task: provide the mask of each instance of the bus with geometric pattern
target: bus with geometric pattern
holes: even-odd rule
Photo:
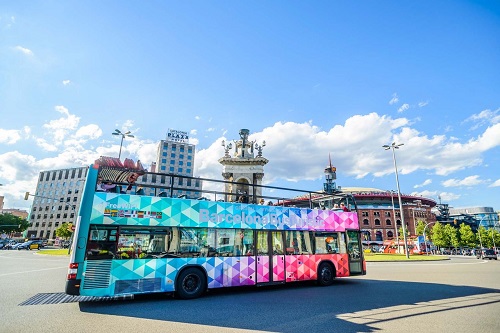
[[[335,278],[366,274],[366,266],[361,248],[360,228],[354,198],[343,193],[329,194],[260,185],[261,191],[250,188],[250,193],[267,193],[259,198],[253,197],[245,202],[232,201],[233,196],[224,190],[225,181],[198,178],[208,190],[201,190],[205,196],[196,198],[185,195],[181,198],[168,196],[174,191],[175,177],[193,178],[188,176],[170,175],[148,172],[138,163],[102,157],[89,168],[73,238],[65,293],[72,295],[109,297],[150,293],[173,293],[177,298],[188,299],[199,297],[208,289],[238,286],[257,286],[313,280],[322,286],[332,285]],[[147,178],[147,174],[167,178],[164,185],[140,185],[140,179]],[[334,210],[335,204],[345,203],[351,210]],[[267,205],[257,204],[261,198],[266,199]]]

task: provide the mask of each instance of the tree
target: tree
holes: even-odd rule
[[[423,233],[426,223],[423,221],[418,221],[417,225],[416,226],[416,235],[423,235]]]
[[[491,248],[493,243],[491,238],[489,236],[488,238],[488,233],[486,229],[482,226],[480,226],[476,234],[477,238],[479,242],[479,245],[483,247],[484,248]]]
[[[488,230],[488,236],[491,240],[492,238],[493,246],[496,247],[500,247],[500,234],[496,229],[492,228],[491,228],[489,229]]]
[[[71,225],[71,223],[63,223],[60,227],[56,229],[56,236],[60,237],[61,238],[67,239],[71,237],[73,233],[70,229]]]
[[[458,247],[460,246],[459,241],[457,229],[453,226],[449,224],[446,224],[444,228],[445,233],[448,241],[450,245],[454,247]]]
[[[448,238],[446,234],[444,226],[438,222],[436,222],[433,227],[432,230],[432,235],[431,239],[435,246],[440,247],[445,247],[450,246],[450,243]]]
[[[21,232],[25,230],[29,227],[29,223],[27,220],[9,213],[4,213],[6,214],[0,214],[0,233],[5,233],[7,234],[17,232]]]
[[[459,232],[460,246],[469,247],[476,247],[477,241],[476,237],[470,226],[464,223],[461,223],[459,228]]]

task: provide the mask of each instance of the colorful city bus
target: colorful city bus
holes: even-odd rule
[[[189,176],[170,175],[148,172],[139,165],[102,158],[90,166],[74,233],[65,293],[72,295],[111,297],[160,292],[171,293],[182,299],[199,298],[207,289],[237,286],[259,286],[313,280],[323,286],[331,285],[335,278],[366,274],[366,265],[363,257],[358,219],[353,198],[340,192],[335,195],[260,185],[249,185],[247,204],[237,201],[225,181],[196,178],[203,181],[204,197],[194,198],[184,194],[182,198],[165,195],[173,192],[176,178],[194,178]],[[164,185],[138,185],[148,175],[168,178]],[[310,199],[308,206],[291,204],[299,192]],[[334,210],[333,204],[349,201],[352,211]],[[267,205],[255,204],[265,197]],[[292,193],[287,198],[283,193]]]

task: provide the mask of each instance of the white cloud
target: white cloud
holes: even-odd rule
[[[421,101],[423,102],[419,102],[418,105],[419,107],[423,107],[428,105],[428,101]]]
[[[21,139],[20,131],[18,130],[10,130],[0,129],[0,143],[3,143],[11,145],[17,142]]]
[[[450,179],[442,182],[441,184],[445,187],[453,187],[468,186],[472,186],[479,185],[485,183],[485,181],[479,179],[479,175],[473,175],[475,176],[470,176],[460,180],[458,179]]]
[[[430,179],[425,180],[422,184],[420,184],[414,185],[414,188],[420,188],[428,185],[432,183],[432,180]]]
[[[63,86],[64,84],[65,86],[70,84],[72,82],[69,80],[63,80],[62,82]]]
[[[486,126],[490,124],[493,125],[500,123],[500,108],[493,111],[489,109],[484,110],[477,114],[474,114],[465,120],[464,123],[467,122],[472,122],[476,124],[471,127],[471,130],[474,130],[482,126]]]
[[[409,104],[406,103],[404,104],[400,107],[398,108],[398,112],[401,113],[409,109],[410,108]]]
[[[16,46],[13,48],[17,51],[19,51],[28,56],[33,56],[34,54],[30,49],[22,47],[23,46]]]
[[[390,105],[397,104],[395,103],[399,102],[399,99],[396,93],[395,92],[392,96],[392,98],[389,102]]]
[[[197,131],[198,132],[196,129],[192,129],[190,132],[190,135],[197,135]]]
[[[55,120],[52,120],[42,126],[48,130],[47,136],[52,137],[54,141],[51,145],[56,146],[60,145],[68,134],[76,129],[77,129],[80,119],[81,118],[69,113],[68,109],[63,106],[56,106],[54,109],[65,116]],[[47,142],[44,138],[43,140],[38,140],[42,147]]]
[[[449,202],[457,200],[462,196],[459,194],[447,192],[442,192],[440,193],[439,194],[440,199],[441,197],[442,202]]]
[[[488,186],[489,187],[500,187],[500,179],[497,180]]]
[[[195,116],[195,118],[194,116],[195,120],[199,120],[202,118],[199,116]]]

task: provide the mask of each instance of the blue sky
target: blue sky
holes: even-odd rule
[[[195,176],[221,178],[222,166],[216,161],[224,155],[220,141],[237,139],[240,128],[249,128],[252,140],[267,142],[263,155],[271,161],[265,166],[265,183],[314,190],[321,189],[329,153],[337,170],[338,186],[396,189],[392,154],[382,148],[382,144],[405,143],[396,153],[402,192],[438,199],[454,207],[487,206],[500,210],[500,2],[494,1],[114,1],[4,1],[0,3],[0,115],[0,195],[5,195],[5,208],[29,208],[30,203],[23,200],[25,190],[34,192],[39,171],[87,165],[101,155],[118,156],[119,138],[111,135],[115,128],[132,132],[136,138],[125,140],[121,157],[139,158],[145,165],[154,160],[158,141],[164,139],[169,128],[190,132],[191,141],[197,145]]]

